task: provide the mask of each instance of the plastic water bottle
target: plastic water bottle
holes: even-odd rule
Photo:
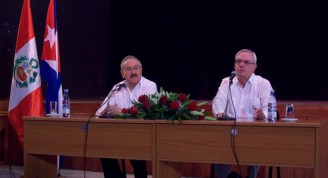
[[[270,94],[268,101],[268,116],[267,120],[270,122],[278,121],[277,120],[277,104],[275,95],[275,91],[271,89]]]
[[[64,89],[63,102],[62,109],[63,117],[69,118],[70,116],[70,100],[68,92],[68,89]]]

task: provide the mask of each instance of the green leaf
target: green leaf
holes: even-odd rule
[[[204,114],[202,112],[196,111],[190,111],[191,114],[199,116],[203,116]]]
[[[207,102],[205,100],[204,102],[198,103],[197,106],[202,106],[206,104]]]
[[[216,118],[211,117],[209,116],[205,116],[205,120],[210,121],[216,121]]]
[[[190,103],[194,101],[195,100],[187,100],[189,101],[185,101],[181,104],[185,106],[186,106],[190,104]]]

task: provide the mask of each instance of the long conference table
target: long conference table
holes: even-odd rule
[[[183,123],[159,120],[114,119],[82,118],[70,118],[32,117],[24,117],[24,132],[25,136],[24,153],[24,174],[26,178],[33,178],[56,177],[57,171],[57,155],[88,157],[148,160],[152,162],[152,176],[158,178],[180,178],[179,166],[181,162],[208,163],[219,163],[236,164],[236,160],[232,150],[232,140],[231,131],[234,121],[183,121]],[[234,146],[236,155],[240,164],[245,165],[275,166],[288,167],[314,168],[315,178],[328,178],[328,159],[327,120],[302,120],[295,122],[236,122],[237,133],[234,137]]]

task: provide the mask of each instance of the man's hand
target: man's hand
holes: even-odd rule
[[[122,108],[119,107],[114,105],[110,105],[109,108],[109,112],[112,117],[114,116],[114,117],[121,113],[122,113]]]
[[[216,114],[216,118],[217,120],[220,116],[221,117],[225,116],[225,113],[220,113]]]
[[[257,108],[253,106],[254,114],[253,113],[253,118],[259,120],[264,120],[265,118],[265,116],[262,110]]]

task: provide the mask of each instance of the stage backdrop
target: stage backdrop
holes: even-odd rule
[[[270,80],[277,94],[278,100],[328,100],[327,83],[328,73],[326,68],[328,41],[328,31],[326,23],[328,19],[328,12],[324,4],[314,1],[291,3],[293,2],[261,1],[257,2],[239,1],[193,0],[137,0],[57,0],[58,31],[59,35],[63,88],[68,88],[72,99],[101,99],[106,96],[111,87],[122,79],[119,72],[119,66],[123,57],[129,54],[137,56],[143,62],[143,75],[168,90],[178,92],[190,92],[192,98],[199,99],[212,99],[215,95],[222,78],[228,76],[233,69],[234,54],[240,49],[247,48],[256,52],[258,57],[258,68],[255,73]],[[21,8],[23,0],[1,0],[0,9],[0,99],[9,99],[10,83],[12,74],[14,50]],[[33,16],[38,52],[42,50],[46,13],[49,0],[31,0],[31,7]]]

